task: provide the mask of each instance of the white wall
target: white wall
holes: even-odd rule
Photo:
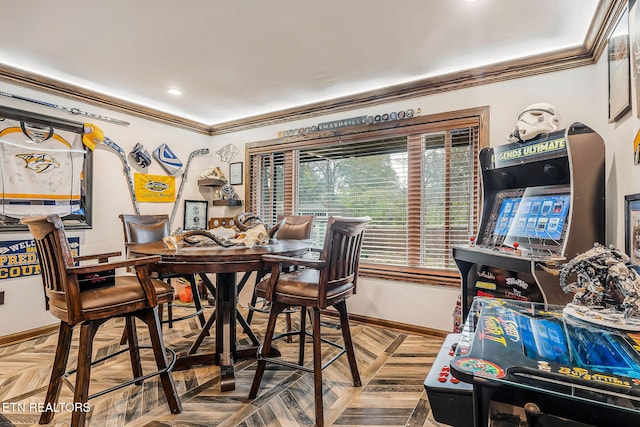
[[[182,199],[202,199],[208,195],[201,194],[196,184],[197,176],[207,167],[213,165],[227,167],[214,152],[230,142],[243,150],[246,143],[276,138],[279,131],[313,125],[324,121],[360,115],[371,115],[419,107],[423,115],[486,105],[490,106],[490,132],[492,145],[503,145],[521,110],[534,102],[550,102],[561,114],[561,128],[575,121],[581,121],[600,133],[606,143],[607,215],[607,243],[624,248],[624,221],[623,202],[625,194],[640,192],[640,184],[637,180],[638,172],[632,161],[632,141],[640,121],[629,114],[616,124],[608,124],[608,100],[607,63],[604,55],[596,65],[445,93],[251,130],[211,137],[174,128],[88,105],[6,84],[0,84],[0,90],[77,108],[129,121],[132,125],[125,127],[94,121],[127,152],[139,141],[150,151],[165,141],[184,163],[192,150],[207,147],[212,151],[209,155],[194,158]],[[459,290],[450,288],[367,279],[361,279],[357,296],[349,300],[349,310],[353,313],[436,329],[450,330],[452,326],[452,311]],[[107,149],[96,149],[94,188],[94,229],[68,232],[70,236],[80,236],[82,254],[119,250],[124,246],[118,213],[134,212],[119,158]],[[0,281],[0,291],[5,290],[5,305],[0,306],[0,336],[55,323],[55,319],[45,313],[40,278],[35,277]],[[0,104],[70,119],[79,119],[64,113],[22,102],[0,98]],[[142,213],[171,213],[173,204],[140,204]],[[239,212],[215,206],[209,216],[230,216]],[[2,240],[27,239],[28,233],[3,233]],[[155,161],[148,173],[166,174]],[[181,205],[173,228],[183,223]],[[242,152],[235,161],[245,159]]]

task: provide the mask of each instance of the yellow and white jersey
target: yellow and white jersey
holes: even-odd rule
[[[13,217],[40,214],[57,214],[63,216],[80,211],[82,170],[84,159],[86,153],[82,141],[82,135],[71,132],[55,130],[51,127],[6,119],[0,122],[0,172],[2,195],[0,202],[0,213]]]

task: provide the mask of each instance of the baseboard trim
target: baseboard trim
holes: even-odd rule
[[[20,332],[3,336],[0,336],[0,346],[4,346],[17,343],[31,339],[38,336],[43,335],[54,333],[58,330],[59,326],[57,323],[52,325],[44,326]]]
[[[444,338],[451,332],[425,327],[398,322],[354,314],[349,314],[350,319],[357,322],[385,328],[407,333]],[[51,334],[57,331],[59,326],[54,324],[3,336],[0,337],[0,346],[4,346],[17,343],[28,340],[41,335]],[[333,317],[338,317],[338,313],[332,310],[323,310],[322,313]]]
[[[442,330],[425,327],[376,318],[355,314],[349,314],[349,319],[357,322],[402,332],[431,337],[445,338],[445,337],[452,332]],[[322,310],[322,313],[337,318],[339,315],[335,310]]]

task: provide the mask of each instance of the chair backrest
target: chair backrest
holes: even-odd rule
[[[311,235],[314,217],[313,215],[287,215],[278,217],[278,222],[285,218],[285,222],[276,233],[276,237],[280,239],[305,240],[309,239]]]
[[[42,280],[47,298],[59,301],[66,300],[67,310],[63,311],[52,309],[51,312],[57,317],[72,324],[80,317],[79,288],[77,281],[69,281],[65,269],[74,266],[73,256],[62,221],[57,214],[44,216],[22,217],[21,223],[26,224],[35,240],[41,271]]]
[[[371,217],[330,217],[328,221],[324,244],[320,259],[326,262],[325,267],[320,273],[320,300],[326,301],[326,289],[341,286],[352,283],[355,290],[358,274],[360,255],[366,225],[371,221]],[[326,282],[327,286],[323,286]]]
[[[152,215],[144,215],[122,214],[119,217],[123,224],[125,243],[125,247],[135,244],[147,243],[161,240],[165,237],[169,236],[170,232],[169,225],[169,216],[164,214]]]

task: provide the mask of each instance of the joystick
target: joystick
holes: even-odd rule
[[[534,403],[527,403],[524,405],[524,409],[527,420],[527,427],[538,427],[538,421],[540,414],[540,410],[538,406]]]

